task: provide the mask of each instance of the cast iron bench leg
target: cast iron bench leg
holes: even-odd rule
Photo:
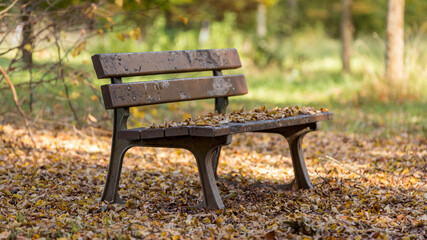
[[[196,159],[204,197],[203,206],[209,209],[223,209],[224,205],[221,199],[218,188],[216,184],[215,174],[213,164],[214,152],[217,151],[218,147],[231,143],[232,136],[230,135],[228,136],[224,136],[213,138],[211,142],[207,142],[203,144],[196,144],[199,146],[192,147],[190,151],[192,152]]]
[[[299,189],[306,189],[313,188],[306,166],[303,155],[302,146],[301,148],[303,138],[308,132],[313,131],[310,127],[308,127],[290,136],[285,136],[289,144],[289,145],[294,173],[295,178]]]
[[[219,147],[215,149],[212,154],[212,167],[214,172],[214,176],[215,180],[218,180],[218,176],[217,172],[219,161],[220,154],[221,150],[221,147]]]
[[[282,189],[291,189],[295,180],[299,189],[306,189],[313,188],[307,169],[304,159],[303,152],[301,147],[303,138],[306,134],[312,131],[316,131],[320,126],[320,122],[310,124],[276,129],[272,129],[264,132],[274,133],[278,133],[285,137],[289,145],[294,173],[295,178],[290,184],[286,184],[279,187]]]
[[[120,139],[116,139],[116,141],[113,141],[112,146],[110,159],[108,172],[106,181],[101,199],[101,201],[106,201],[115,203],[124,204],[124,201],[121,200],[118,193],[119,187],[118,189],[122,167],[123,159],[126,152],[131,146],[130,146],[128,141]]]
[[[123,158],[127,150],[132,147],[127,140],[117,138],[116,134],[118,130],[126,129],[126,123],[130,113],[128,108],[120,108],[114,110],[113,131],[111,151],[109,166],[107,177],[102,196],[100,201],[106,201],[110,202],[123,204],[124,203],[120,198],[118,194],[118,190],[119,183],[122,167]],[[122,81],[120,79],[119,83]]]

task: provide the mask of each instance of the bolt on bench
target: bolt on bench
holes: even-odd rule
[[[108,173],[101,201],[107,201],[117,203],[123,203],[118,194],[123,158],[127,150],[135,146],[152,147],[182,148],[190,151],[195,157],[201,182],[203,197],[202,206],[211,209],[218,209],[225,208],[216,184],[217,176],[217,169],[221,146],[231,144],[232,134],[248,132],[276,133],[284,136],[289,143],[294,171],[295,179],[298,188],[307,189],[313,187],[306,168],[301,147],[301,143],[305,134],[318,129],[320,121],[332,119],[334,114],[330,112],[324,112],[312,115],[300,115],[293,117],[271,120],[251,121],[243,123],[227,123],[217,127],[209,126],[184,126],[164,128],[142,128],[127,129],[127,120],[130,115],[129,107],[211,98],[215,98],[215,111],[225,113],[228,103],[228,97],[247,94],[248,92],[244,75],[223,75],[221,70],[241,68],[241,63],[236,49],[212,49],[206,50],[172,51],[156,52],[105,54],[97,54],[91,57],[98,79],[111,78],[111,84],[101,86],[102,93],[106,109],[114,109],[112,145]],[[213,71],[213,76],[204,77],[125,83],[122,82],[122,77],[126,77],[173,73],[194,72],[198,71]]]

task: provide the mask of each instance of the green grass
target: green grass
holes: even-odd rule
[[[235,98],[231,107],[238,108],[244,104],[248,109],[255,106],[264,105],[268,107],[296,105],[305,105],[323,107],[327,108],[335,113],[335,119],[324,124],[325,129],[355,133],[383,135],[410,134],[420,134],[425,136],[427,131],[427,102],[410,100],[402,101],[381,102],[371,97],[370,98],[360,99],[360,92],[363,87],[364,81],[361,73],[350,76],[342,75],[338,72],[319,71],[311,74],[301,74],[301,77],[294,79],[287,79],[282,73],[271,70],[254,75],[246,74],[249,88],[249,94],[245,96]]]
[[[212,27],[219,33],[200,46],[197,42],[197,31],[182,31],[167,36],[163,30],[165,24],[160,18],[142,40],[136,41],[131,39],[119,40],[114,33],[106,34],[102,39],[96,38],[88,42],[88,50],[76,57],[70,57],[65,64],[66,78],[72,105],[82,123],[87,124],[89,114],[99,120],[94,126],[111,127],[111,121],[103,108],[102,101],[94,96],[101,96],[98,86],[108,83],[108,80],[97,80],[90,61],[90,56],[96,53],[149,51],[181,49],[236,47],[242,58],[243,68],[224,73],[245,73],[250,94],[232,98],[229,109],[239,109],[244,106],[248,109],[262,105],[269,107],[296,105],[308,105],[328,108],[335,113],[335,120],[324,124],[326,129],[339,131],[386,135],[406,133],[413,134],[425,134],[427,127],[427,102],[425,97],[427,93],[427,47],[422,43],[426,33],[420,33],[407,38],[405,59],[407,80],[398,86],[392,86],[382,78],[384,66],[384,41],[378,37],[362,36],[355,41],[352,62],[353,72],[349,75],[341,75],[340,48],[339,41],[326,37],[321,30],[315,29],[298,33],[286,38],[269,38],[264,42],[256,43],[242,33],[234,32],[232,26],[232,16],[228,16],[225,21]],[[39,85],[33,89],[34,105],[33,118],[73,123],[74,119],[67,102],[64,86],[59,79],[49,84]],[[213,100],[200,101],[145,107],[133,111],[138,115],[130,121],[132,126],[166,120],[181,120],[184,116],[201,114],[213,109]],[[11,72],[10,77],[15,84],[24,109],[28,112],[29,90],[28,85],[19,86],[20,83],[28,82],[29,76],[28,72]],[[0,85],[3,97],[0,101],[0,112],[8,117],[2,121],[15,121],[9,116],[19,117],[14,108],[11,94],[4,80]],[[56,58],[54,50],[47,49],[43,56],[35,54],[36,69],[32,73],[35,82],[48,70],[42,65]],[[174,75],[145,77],[138,80],[150,80],[194,76],[199,74],[178,74]],[[1,66],[7,66],[10,61],[9,56],[2,56],[0,60]],[[55,78],[53,73],[46,78]],[[199,73],[206,76],[209,72]]]

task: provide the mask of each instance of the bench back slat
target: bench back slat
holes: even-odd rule
[[[248,91],[244,75],[227,75],[225,76],[216,76],[193,78],[174,79],[168,80],[115,84],[110,84],[101,86],[102,93],[104,100],[105,107],[109,109],[157,104],[202,99],[221,97],[241,95],[247,94]]]
[[[98,79],[104,78],[136,76],[175,73],[231,69],[240,68],[241,64],[237,50],[233,49],[219,49],[197,50],[173,51],[133,53],[99,54],[92,56],[92,60]]]

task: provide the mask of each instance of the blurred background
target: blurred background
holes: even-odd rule
[[[335,113],[335,120],[325,124],[326,129],[384,136],[402,134],[427,135],[427,0],[320,0],[314,1],[292,0],[252,0],[240,1],[218,0],[108,0],[101,1],[63,0],[1,0],[0,5],[0,64],[2,71],[0,78],[0,123],[21,123],[24,116],[29,127],[39,127],[45,124],[68,128],[89,126],[104,128],[111,128],[111,114],[104,109],[99,85],[108,84],[109,80],[97,80],[90,57],[98,53],[136,52],[220,48],[236,48],[241,56],[243,67],[232,72],[245,74],[248,82],[249,95],[231,98],[229,110],[259,106],[282,107],[292,105],[325,107]],[[133,126],[149,125],[154,121],[181,120],[192,115],[202,114],[213,110],[213,99],[145,107],[132,109],[133,116],[129,123]],[[177,75],[140,78],[140,80],[169,79]]]

